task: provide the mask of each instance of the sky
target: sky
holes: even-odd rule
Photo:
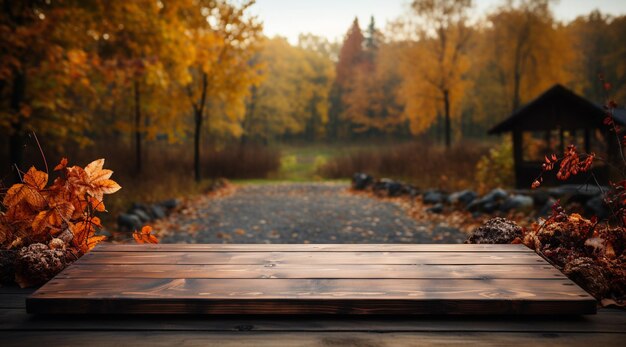
[[[271,37],[278,35],[285,37],[293,44],[297,43],[297,38],[300,33],[312,33],[332,40],[341,40],[347,31],[355,16],[359,18],[361,28],[367,27],[370,16],[374,16],[378,27],[384,29],[387,22],[394,20],[407,12],[410,0],[257,0],[252,10],[264,23],[265,34]],[[604,13],[615,15],[626,14],[626,0],[560,0],[553,8],[555,16],[558,20],[565,21],[571,20],[582,14],[587,14],[595,9],[599,9]],[[476,12],[480,14],[496,7],[503,0],[474,0]]]

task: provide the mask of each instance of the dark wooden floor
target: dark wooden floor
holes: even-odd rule
[[[25,298],[33,291],[16,288],[0,288],[0,346],[172,346],[414,346],[431,345],[532,346],[623,346],[626,340],[626,312],[613,309],[600,309],[596,315],[574,316],[278,316],[235,316],[127,315],[28,315],[25,309]]]

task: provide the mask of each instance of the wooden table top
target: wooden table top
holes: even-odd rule
[[[312,315],[316,314],[395,315],[444,314],[474,315],[517,314],[574,315],[596,313],[596,301],[543,259],[522,245],[362,245],[296,245],[292,244],[270,245],[124,245],[102,244],[84,256],[25,300],[28,312],[55,314],[286,314]]]

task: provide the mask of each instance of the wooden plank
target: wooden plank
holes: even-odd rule
[[[0,286],[0,294],[22,294],[27,295],[32,294],[35,290],[35,288],[21,288],[15,285],[16,286],[10,285],[12,286]]]
[[[206,332],[120,331],[107,332],[75,331],[52,331],[46,332],[13,331],[2,333],[3,346],[30,346],[44,344],[48,346],[109,346],[113,345],[124,346],[221,346],[225,347],[234,346],[306,346],[310,347],[347,346],[439,346],[462,345],[497,346],[591,346],[621,346],[626,337],[626,333],[604,334],[574,333],[517,333],[505,332],[501,333],[433,332],[421,332],[417,333],[395,332],[383,334],[375,332],[324,332],[318,333],[304,332],[282,332],[278,333],[242,332],[207,333]]]
[[[481,253],[465,252],[327,252],[323,251],[315,252],[176,252],[111,252],[101,251],[87,253],[79,260],[79,264],[191,264],[238,264],[242,265],[276,263],[291,264],[377,264],[385,265],[398,264],[464,265],[469,264],[480,265],[515,265],[548,264],[534,253],[520,253],[498,252]]]
[[[23,309],[25,306],[25,300],[26,296],[22,294],[0,294],[0,309],[18,308]]]
[[[160,298],[156,300],[147,300],[136,297],[110,298],[88,298],[71,300],[55,298],[47,298],[43,300],[36,298],[29,298],[26,302],[27,313],[35,314],[134,314],[251,315],[478,315],[532,315],[561,314],[565,315],[596,314],[595,302],[578,300],[561,300],[563,299],[533,301],[527,300],[492,300],[484,301],[472,299],[438,300],[413,300],[375,299],[360,300],[348,299],[234,299],[228,298],[214,299]]]
[[[203,252],[207,251],[222,252],[315,252],[321,251],[326,252],[417,252],[510,252],[535,253],[524,245],[462,244],[156,244],[146,245],[101,243],[92,250],[92,252],[156,252]]]
[[[400,251],[354,251],[351,245],[332,251],[323,249],[282,252],[274,250],[273,245],[255,245],[246,251],[225,251],[215,245],[206,245],[214,248],[184,252],[185,244],[169,248],[119,252],[99,249],[84,256],[27,299],[27,310],[34,313],[99,313],[250,314],[477,314],[578,314],[595,313],[595,300],[533,252],[510,252],[520,247],[501,245],[498,251],[463,252],[463,249],[429,252],[426,247],[415,253],[406,248]]]
[[[456,280],[452,279],[436,280],[329,279],[317,280],[293,279],[240,279],[227,281],[216,279],[178,279],[114,278],[108,279],[88,278],[84,279],[54,279],[27,299],[27,311],[33,313],[183,313],[234,314],[440,314],[444,313],[457,314],[537,314],[594,313],[596,304],[594,299],[568,280]]]
[[[550,332],[554,333],[571,332],[604,333],[626,333],[626,313],[617,309],[599,309],[598,315],[572,316],[470,316],[407,316],[403,315],[385,316],[300,316],[296,319],[290,316],[241,316],[145,315],[141,316],[131,315],[30,315],[23,309],[1,309],[0,314],[0,331],[18,330],[39,331],[45,330],[102,331],[121,331],[130,330],[157,331],[161,330],[176,331],[209,331],[235,332],[239,331],[282,332],[294,331],[305,332],[339,331],[350,332],[450,332]]]
[[[221,278],[225,279],[266,278],[289,278],[293,279],[334,278],[361,278],[416,279],[443,278],[492,279],[563,279],[567,277],[551,265],[477,265],[473,266],[459,265],[347,265],[340,264],[334,265],[288,264],[250,265],[164,265],[145,264],[123,265],[93,265],[77,264],[68,268],[56,277],[61,279],[76,278]]]
[[[162,278],[158,279],[146,278],[77,278],[67,279],[55,278],[29,297],[38,299],[53,298],[73,298],[78,300],[91,297],[98,298],[114,297],[145,298],[250,299],[331,299],[335,298],[376,299],[411,299],[448,300],[462,299],[501,300],[505,299],[540,300],[565,300],[582,301],[589,300],[590,296],[568,279],[543,280],[493,279],[487,280],[465,279],[272,279],[234,279],[230,280],[195,278]]]

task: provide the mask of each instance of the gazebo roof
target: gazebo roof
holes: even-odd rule
[[[556,84],[535,99],[526,104],[517,110],[509,117],[489,130],[487,134],[498,134],[515,130],[530,131],[549,130],[558,128],[569,129],[576,129],[593,127],[598,128],[602,127],[606,115],[602,107],[593,103],[561,85]],[[615,110],[615,120],[622,125],[626,124],[626,110]]]

